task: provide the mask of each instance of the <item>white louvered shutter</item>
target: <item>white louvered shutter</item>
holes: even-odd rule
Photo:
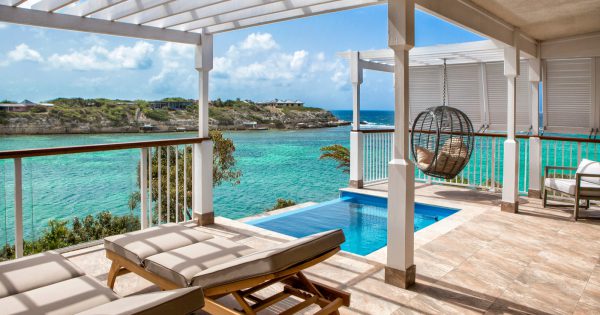
[[[571,129],[580,128],[583,130],[592,128],[592,97],[593,93],[592,78],[592,60],[588,58],[581,59],[557,60],[546,60],[546,74],[545,78],[546,106],[544,114],[544,119],[545,125],[552,131],[559,132],[566,127]]]
[[[419,113],[427,108],[441,105],[442,85],[442,66],[416,66],[409,68],[409,97],[410,119],[412,123]]]
[[[502,62],[486,63],[486,76],[488,91],[488,109],[489,113],[490,129],[505,131],[507,124],[507,80],[504,74],[504,66]],[[521,75],[517,77],[516,90],[516,96],[517,100],[516,109],[516,131],[528,131],[531,125],[530,118],[530,114],[529,87],[527,65],[526,61],[521,61]]]
[[[462,111],[469,117],[472,122],[474,130],[478,130],[482,126],[483,122],[481,115],[481,108],[483,105],[481,101],[481,70],[479,64],[461,64],[457,65],[447,65],[448,85],[448,90],[449,100],[448,105],[456,108]]]

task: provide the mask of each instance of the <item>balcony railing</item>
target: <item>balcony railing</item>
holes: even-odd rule
[[[31,175],[36,164],[48,167],[48,163],[42,163],[55,156],[58,160],[55,164],[60,170],[57,175],[55,171],[52,176],[58,176],[66,182],[71,174],[60,174],[66,170],[71,170],[78,167],[76,158],[91,160],[107,160],[111,167],[119,168],[117,172],[136,172],[135,164],[138,165],[136,176],[124,176],[133,182],[138,178],[136,183],[131,183],[139,188],[139,219],[141,229],[168,222],[179,222],[193,219],[191,211],[193,152],[200,152],[192,149],[208,138],[188,138],[182,139],[148,141],[64,147],[7,151],[0,151],[0,161],[3,167],[1,176],[5,213],[4,230],[9,231],[11,224],[14,229],[14,238],[4,237],[7,244],[14,243],[15,257],[21,257],[24,253],[24,199],[30,204],[32,211],[26,217],[31,224],[30,239],[35,238],[35,220],[33,212],[34,194],[35,189],[47,191],[48,187],[36,187],[36,182]],[[135,167],[128,169],[122,168],[118,161],[111,162],[112,157],[105,154],[110,151],[127,153],[126,157]],[[85,182],[100,189],[107,187],[98,176],[98,170],[89,170],[90,177]],[[54,194],[73,194],[79,188],[66,184],[69,191],[50,191]],[[54,171],[49,169],[35,171],[43,176]],[[12,220],[6,220],[9,215],[7,209],[13,207]],[[51,218],[47,213],[39,216],[50,220]],[[6,200],[14,194],[14,203]],[[139,155],[134,154],[131,149],[139,149]],[[97,208],[102,208],[103,204],[97,204]],[[130,192],[138,193],[133,187]],[[28,172],[23,171],[26,164]],[[12,164],[12,170],[6,166]],[[110,198],[104,194],[101,198]],[[38,158],[46,157],[43,161]]]
[[[416,180],[420,182],[437,183],[462,186],[466,186],[495,191],[501,190],[503,182],[504,143],[506,136],[502,134],[484,133],[476,133],[474,142],[475,148],[468,164],[458,176],[451,180],[447,180],[431,177],[416,169],[415,174]],[[597,160],[600,154],[600,140],[595,139],[553,136],[537,136],[541,142],[540,171],[547,165],[576,167],[582,158]],[[363,178],[364,184],[373,184],[388,181],[388,163],[392,159],[393,129],[375,129],[371,130],[361,130],[363,147]],[[527,194],[530,184],[530,135],[517,135],[519,142],[519,192]],[[571,176],[572,172],[563,171],[559,176]]]

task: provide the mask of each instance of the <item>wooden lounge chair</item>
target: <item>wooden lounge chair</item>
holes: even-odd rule
[[[75,265],[58,253],[51,251],[0,263],[0,314],[26,314],[30,315],[43,314],[114,315],[137,314],[141,315],[164,314],[174,314],[180,315],[189,314],[200,309],[204,306],[201,288],[188,288],[165,292],[159,292],[130,296],[122,298],[92,277],[85,274]]]
[[[301,302],[286,310],[285,314],[292,314],[312,305],[317,305],[321,308],[316,314],[326,314],[337,313],[338,308],[343,305],[349,306],[349,294],[331,287],[311,281],[303,274],[303,270],[327,259],[340,250],[340,246],[344,241],[344,235],[341,230],[329,231],[294,240],[263,250],[256,250],[245,245],[223,238],[216,237],[196,229],[177,224],[166,224],[139,231],[106,238],[105,243],[106,255],[113,262],[108,277],[108,286],[113,287],[116,277],[128,272],[133,272],[154,283],[164,290],[197,286],[202,287],[205,298],[204,310],[212,314],[253,314],[291,296],[299,298]],[[278,283],[283,283],[283,290],[267,298],[260,298],[254,293]],[[227,295],[232,295],[241,308],[235,310],[222,305],[216,300]]]
[[[579,218],[580,201],[585,200],[587,205],[583,208],[588,208],[590,204],[590,200],[600,200],[600,163],[586,159],[583,159],[580,163],[577,168],[572,167],[552,166],[546,166],[544,174],[543,208],[548,205],[547,198],[548,194],[548,190],[559,192],[574,197],[574,208],[573,219],[576,220]],[[549,177],[550,170],[576,171],[574,178]]]

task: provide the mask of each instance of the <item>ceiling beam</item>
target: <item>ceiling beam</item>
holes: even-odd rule
[[[498,17],[467,0],[414,0],[417,7],[422,10],[452,23],[457,24],[471,31],[480,35],[500,42],[506,45],[513,45],[516,28]],[[521,33],[518,39],[521,51],[531,57],[535,58],[537,54],[538,45],[536,40],[526,35]]]
[[[379,4],[385,4],[387,0],[343,0],[333,2],[305,7],[301,9],[292,9],[276,13],[230,22],[220,24],[204,28],[202,32],[211,33],[218,33],[245,28],[289,20],[301,17],[305,17],[322,14],[374,5]]]
[[[184,32],[118,22],[114,22],[91,18],[84,18],[76,16],[55,13],[51,13],[35,10],[0,5],[0,21],[4,22],[27,25],[86,32],[146,39],[174,42],[197,45],[201,43],[201,34]]]
[[[47,12],[53,12],[62,8],[70,4],[79,1],[77,0],[42,0],[32,5],[31,9],[39,10]]]
[[[61,13],[74,15],[79,16],[87,16],[106,9],[123,2],[128,0],[95,0],[93,1],[88,1],[83,3],[79,3],[78,5],[69,7],[64,9]]]
[[[305,8],[319,4],[324,4],[338,0],[285,0],[283,1],[279,1],[243,10],[225,13],[194,21],[190,23],[183,25],[178,29],[185,31],[195,31],[209,26],[246,19],[252,17],[258,17],[285,11],[290,10],[291,7],[294,10],[301,10]]]
[[[574,36],[564,38],[545,41],[541,42],[541,59],[581,58],[600,57],[600,32]]]
[[[162,19],[192,10],[203,9],[208,6],[229,1],[227,0],[206,0],[202,1],[194,0],[181,0],[173,2],[167,3],[127,17],[118,21],[137,24],[145,24],[157,20]]]

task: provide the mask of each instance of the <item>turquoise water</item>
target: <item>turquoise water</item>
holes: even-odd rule
[[[215,188],[214,194],[215,214],[235,219],[259,213],[273,206],[277,198],[291,199],[298,202],[330,200],[338,195],[338,189],[347,185],[348,175],[341,172],[332,161],[319,160],[321,146],[333,144],[348,145],[349,127],[305,130],[277,131],[226,132],[225,136],[233,139],[236,147],[235,156],[243,173],[240,184],[233,186],[227,183]],[[139,149],[33,158],[23,159],[23,204],[25,238],[40,236],[49,219],[64,219],[96,213],[107,210],[115,214],[126,214],[130,211],[127,205],[129,195],[137,190],[136,167],[139,162]],[[178,138],[194,137],[195,133],[162,133],[158,134],[49,135],[15,136],[0,136],[0,150],[35,148]],[[0,242],[10,242],[13,238],[13,190],[13,160],[0,160]]]
[[[337,197],[339,188],[347,185],[348,175],[341,172],[333,161],[319,160],[321,146],[333,144],[348,145],[350,126],[336,128],[284,131],[225,132],[226,137],[233,139],[237,149],[235,155],[243,174],[240,185],[233,186],[227,183],[215,188],[214,197],[215,211],[217,215],[235,219],[259,213],[273,206],[277,198],[292,199],[299,203],[309,201],[323,202]],[[118,215],[129,213],[127,202],[130,194],[138,190],[136,176],[136,167],[139,162],[139,149],[45,157],[23,159],[23,175],[24,229],[26,239],[41,234],[49,219],[69,219],[76,215],[80,217],[106,210]],[[22,149],[177,138],[194,137],[195,133],[163,133],[157,134],[50,135],[30,136],[0,136],[0,150]],[[0,243],[12,241],[13,236],[13,160],[0,160]],[[577,165],[577,148],[575,142],[559,146],[555,154],[544,147],[542,154],[544,165]],[[388,111],[367,111],[361,113],[361,120],[381,126],[393,125],[393,113]],[[598,160],[600,148],[583,146],[582,156]],[[352,111],[335,111],[336,116],[351,121]],[[520,181],[523,191],[526,187],[524,165],[522,165]],[[502,182],[502,166],[497,164],[496,180]],[[476,175],[480,171],[478,165],[470,165]],[[502,147],[500,142],[497,156],[501,156]],[[525,160],[524,149],[521,154]]]
[[[336,229],[343,229],[346,239],[345,243],[341,246],[343,250],[362,255],[366,255],[383,247],[387,244],[387,200],[388,199],[344,192],[340,198],[310,207],[248,222],[253,225],[295,237],[302,237],[316,233]],[[415,203],[414,232],[437,222],[459,210],[418,203]]]

